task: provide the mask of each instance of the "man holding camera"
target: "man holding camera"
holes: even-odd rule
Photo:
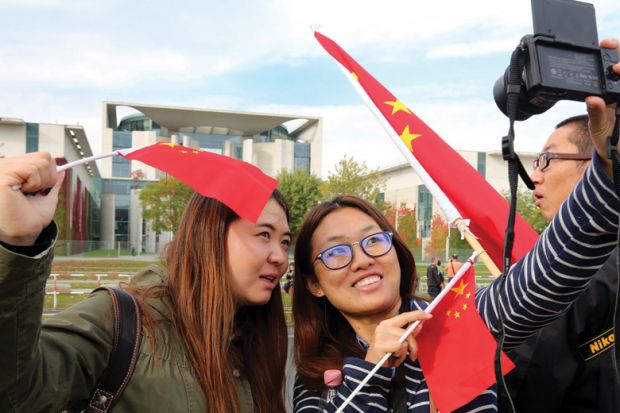
[[[565,314],[509,353],[517,367],[505,378],[517,412],[610,412],[619,411],[615,365],[612,355],[614,339],[613,318],[618,274],[615,251],[592,280],[586,290]],[[608,108],[606,119],[601,124],[604,102],[599,98],[587,97],[586,102],[590,118],[590,131],[588,127],[588,116],[584,115],[567,119],[559,123],[544,145],[541,153],[534,163],[532,178],[535,188],[536,205],[547,222],[553,218],[564,201],[581,178],[592,157],[594,144],[590,135],[596,136],[600,131],[595,128],[614,121],[612,109]],[[618,40],[608,39],[601,43],[602,48],[620,48]],[[620,63],[614,65],[614,73],[620,73]]]

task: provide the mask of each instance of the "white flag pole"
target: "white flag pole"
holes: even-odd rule
[[[431,314],[434,309],[449,292],[456,283],[469,269],[477,259],[480,253],[478,251],[474,251],[468,260],[464,263],[444,289],[440,292],[423,312]],[[378,370],[392,355],[392,353],[386,353],[381,359],[352,392],[337,410],[336,413],[341,413],[344,409],[361,390]],[[420,324],[420,320],[417,320],[409,326],[403,335],[399,338],[398,343],[403,343],[407,338],[415,329]]]
[[[117,155],[125,155],[134,151],[137,148],[128,148],[105,153],[91,156],[74,161],[68,163],[63,165],[57,166],[57,173],[65,170],[70,169],[76,166],[100,159]],[[16,191],[21,189],[21,184],[12,186],[12,190]]]

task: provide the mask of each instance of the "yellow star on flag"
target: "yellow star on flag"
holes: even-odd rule
[[[468,283],[464,283],[463,279],[462,281],[461,279],[460,282],[459,286],[456,287],[451,289],[451,291],[455,292],[457,296],[459,295],[463,295],[464,293],[465,288],[468,286]]]
[[[471,293],[469,292],[465,295],[468,300],[471,296]]]
[[[454,313],[454,318],[456,319],[460,317],[460,312],[456,311]]]
[[[357,72],[352,71],[351,74],[356,81],[359,82],[359,76],[355,73]]]
[[[467,310],[468,307],[466,303],[464,303],[462,307],[463,310]]]
[[[410,133],[409,129],[409,125],[406,125],[403,131],[400,136],[403,141],[407,147],[411,152],[413,152],[412,143],[413,140],[418,138],[423,135],[420,134]]]
[[[446,313],[446,314],[449,318],[451,314],[451,310],[448,310]]]
[[[384,103],[392,107],[392,112],[391,114],[393,115],[399,111],[403,111],[411,115],[411,111],[405,106],[405,104],[398,99],[394,100],[396,101],[385,101]]]
[[[159,143],[159,145],[168,146],[172,148],[176,146],[174,143],[168,142],[163,142]]]

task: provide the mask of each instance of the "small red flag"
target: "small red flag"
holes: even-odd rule
[[[118,152],[126,159],[139,161],[156,168],[180,180],[205,197],[213,198],[225,204],[243,218],[255,223],[278,184],[278,181],[266,175],[258,168],[248,163],[229,157],[205,151],[165,142],[160,142],[128,152]]]
[[[471,220],[470,228],[492,260],[501,270],[502,264],[504,235],[508,214],[508,203],[478,172],[407,107],[360,65],[334,41],[316,31],[315,37],[325,50],[350,73],[379,112],[412,153],[415,158],[446,196],[462,218]],[[539,235],[517,214],[512,262],[515,262],[531,250]],[[437,194],[432,195],[437,198]]]
[[[429,388],[430,395],[441,412],[450,412],[468,403],[495,383],[494,368],[494,355],[497,343],[478,313],[475,303],[475,274],[472,266],[438,304],[432,312],[433,318],[424,322],[422,330],[416,338],[418,346],[418,358]],[[512,361],[502,352],[502,370],[504,375],[514,368]]]

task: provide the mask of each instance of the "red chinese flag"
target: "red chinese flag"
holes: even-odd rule
[[[418,359],[425,376],[431,396],[440,412],[450,412],[468,403],[495,383],[494,366],[494,356],[497,343],[478,313],[475,304],[475,279],[473,266],[457,283],[438,304],[433,311],[433,318],[425,322],[421,332],[416,338],[418,346]],[[505,375],[515,366],[506,355],[502,352],[502,370]]]
[[[255,223],[277,185],[278,181],[266,175],[258,168],[248,163],[225,156],[169,143],[161,142],[121,154],[126,159],[139,161],[156,168],[180,180],[205,197],[213,198],[225,204],[243,218]]]
[[[328,53],[342,65],[357,81],[365,93],[421,165],[447,197],[459,213],[462,218],[471,220],[470,229],[479,239],[480,243],[498,267],[502,269],[503,242],[509,207],[508,203],[478,172],[407,107],[393,95],[336,43],[322,34],[315,32],[315,37]],[[514,262],[526,254],[536,242],[538,234],[518,215],[515,225],[515,236],[512,260]]]

